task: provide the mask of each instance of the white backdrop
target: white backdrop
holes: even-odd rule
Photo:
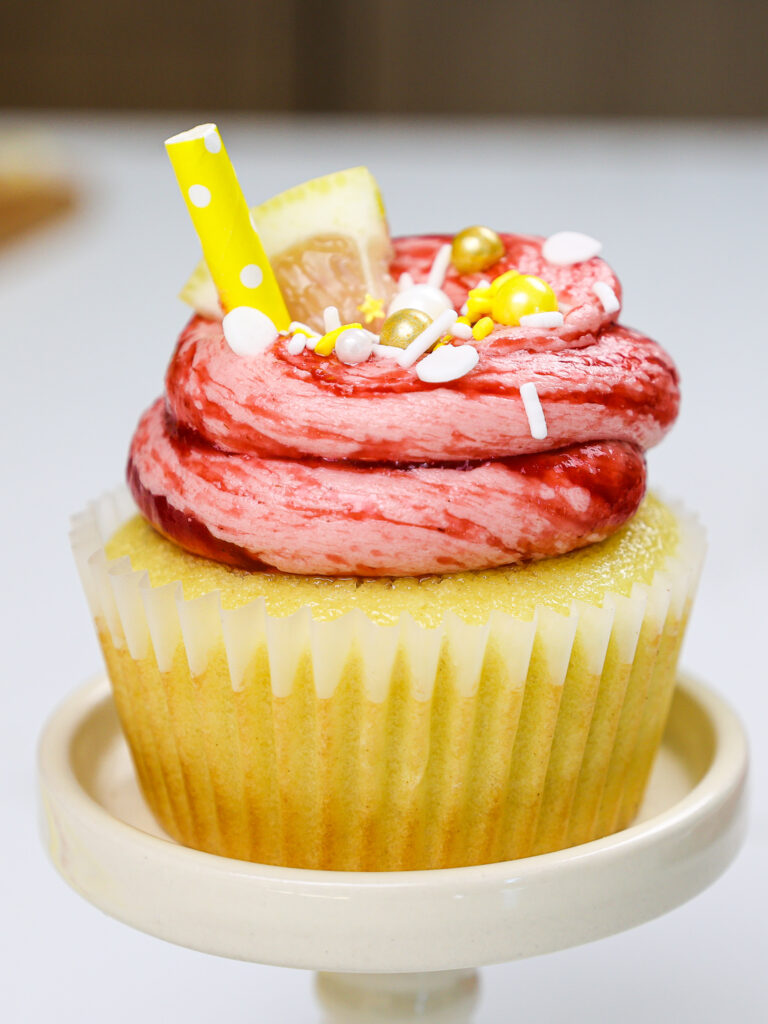
[[[753,746],[751,827],[746,847],[726,876],[692,903],[639,929],[581,948],[483,971],[483,995],[476,1022],[675,1021],[682,1024],[735,1020],[748,1024],[768,1019],[764,956],[767,940],[768,799],[766,793],[765,573],[768,563],[765,402],[768,362],[766,321],[768,129],[752,126],[550,123],[249,120],[221,116],[218,121],[251,203],[310,177],[358,163],[368,164],[382,186],[393,233],[459,229],[471,223],[545,234],[571,227],[597,236],[624,285],[624,320],[655,337],[672,353],[682,372],[683,404],[679,424],[649,459],[650,482],[698,510],[709,531],[710,553],[683,656],[685,665],[727,695],[747,723]],[[188,1022],[317,1022],[309,973],[224,961],[164,944],[108,919],[71,892],[46,861],[35,830],[34,747],[43,720],[59,699],[100,667],[100,658],[67,544],[67,515],[121,479],[130,436],[140,411],[161,391],[164,368],[187,312],[175,295],[198,256],[198,246],[162,147],[163,138],[196,122],[189,115],[135,119],[37,119],[33,124],[54,133],[82,192],[82,206],[69,220],[0,251],[3,593],[4,665],[0,727],[2,821],[0,943],[0,1018],[14,1022]],[[0,128],[22,122],[6,115]]]

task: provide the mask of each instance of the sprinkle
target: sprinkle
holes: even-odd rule
[[[414,280],[411,274],[407,272],[400,275],[397,285],[399,291],[403,291],[411,288],[414,284]]]
[[[469,340],[473,335],[472,327],[467,324],[457,320],[450,329],[449,333],[454,337],[464,340]]]
[[[240,280],[244,287],[251,288],[257,288],[263,282],[263,274],[261,268],[255,264],[247,264],[240,270]]]
[[[198,208],[204,208],[208,206],[211,200],[211,192],[207,187],[201,184],[192,184],[188,190],[188,196],[191,203]]]
[[[400,363],[403,350],[394,346],[388,345],[374,344],[372,349],[374,356],[390,358]]]
[[[330,332],[341,326],[341,322],[337,307],[333,306],[327,306],[323,312],[323,316],[325,331]]]
[[[341,325],[325,333],[315,344],[314,349],[317,355],[328,356],[334,349],[337,339],[343,331],[352,328],[360,328],[363,326],[359,323],[352,323],[354,324]]]
[[[388,315],[405,308],[412,308],[420,310],[433,319],[445,311],[452,308],[452,302],[445,292],[426,283],[419,283],[406,290],[398,292],[390,303],[388,310]]]
[[[371,355],[377,335],[363,328],[349,328],[342,331],[337,337],[334,351],[338,359],[345,364],[356,364],[366,361]]]
[[[557,311],[548,311],[528,314],[521,316],[519,320],[520,326],[532,328],[548,328],[562,326],[564,322],[564,318],[562,313]]]
[[[376,298],[369,293],[366,293],[363,303],[357,307],[358,311],[362,313],[365,323],[370,323],[384,316],[384,300]]]
[[[613,289],[606,283],[602,281],[596,281],[593,285],[592,290],[598,298],[607,314],[612,314],[616,312],[620,309],[620,303]]]
[[[457,317],[456,311],[451,308],[442,312],[414,339],[406,349],[402,351],[401,364],[405,367],[410,367],[442,337],[455,324]]]
[[[310,350],[314,351],[318,342],[320,341],[321,335],[314,334],[306,338],[305,347]]]
[[[249,306],[237,306],[224,316],[222,323],[225,338],[231,349],[238,355],[247,357],[260,354],[276,339],[278,331],[272,320],[261,311]]]
[[[298,321],[291,321],[289,328],[290,333],[301,333],[309,335],[317,335],[317,332],[306,324]]]
[[[474,326],[471,333],[475,340],[482,340],[490,334],[494,328],[494,322],[492,318],[488,316],[484,316]]]
[[[542,254],[545,260],[559,266],[567,266],[588,260],[598,255],[602,248],[602,243],[588,235],[571,231],[562,231],[548,237],[542,247]]]
[[[457,379],[467,374],[476,366],[479,359],[479,354],[473,346],[469,345],[454,346],[450,345],[443,345],[428,355],[417,364],[416,373],[419,379],[427,383],[441,383]]]
[[[460,313],[462,318],[466,318],[468,314],[469,309],[468,302],[465,302],[460,309]]]
[[[541,440],[546,439],[548,432],[544,414],[535,384],[531,382],[526,382],[520,388],[520,394],[528,420],[531,435],[534,439]]]
[[[307,342],[307,338],[303,333],[298,333],[287,341],[287,349],[290,355],[297,355],[304,351]]]
[[[444,244],[438,250],[433,262],[428,276],[427,283],[431,286],[437,288],[441,288],[444,282],[446,273],[451,261],[451,254],[452,248],[450,244]]]
[[[474,287],[474,289],[478,289],[483,290],[491,287],[491,281],[483,277]]]

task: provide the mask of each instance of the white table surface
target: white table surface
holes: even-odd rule
[[[709,557],[683,656],[685,665],[719,688],[743,714],[753,743],[751,829],[745,848],[729,872],[707,893],[662,919],[586,947],[485,970],[477,1024],[514,1020],[530,1022],[763,1022],[768,1016],[765,950],[768,946],[768,818],[766,736],[765,593],[768,557],[765,395],[768,379],[766,315],[768,128],[753,126],[556,123],[246,120],[223,116],[218,118],[247,196],[254,202],[312,176],[359,163],[368,164],[382,185],[393,233],[459,229],[472,222],[543,234],[569,227],[596,235],[625,286],[624,320],[658,338],[676,358],[683,378],[683,407],[676,429],[649,458],[651,482],[698,510],[710,533]],[[0,129],[27,123],[54,136],[82,191],[83,205],[69,220],[0,251],[3,587],[1,593],[4,661],[0,731],[3,840],[0,846],[0,1019],[11,1022],[250,1022],[318,1022],[309,973],[225,961],[164,944],[103,916],[66,887],[48,863],[37,838],[33,749],[42,723],[54,704],[101,665],[67,542],[67,516],[93,496],[121,480],[128,442],[138,414],[161,390],[162,374],[187,310],[173,297],[197,258],[197,243],[163,151],[163,138],[196,122],[187,115],[136,119],[23,118],[6,114]]]

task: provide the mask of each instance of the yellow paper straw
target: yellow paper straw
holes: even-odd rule
[[[253,226],[246,201],[215,124],[204,124],[169,138],[165,145],[194,226],[202,246],[203,254],[218,292],[225,313],[239,306],[255,307],[268,316],[279,330],[287,330],[290,320],[281,291],[258,234]]]

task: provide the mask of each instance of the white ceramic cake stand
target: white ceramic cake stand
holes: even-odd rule
[[[592,941],[648,921],[693,897],[720,875],[735,855],[743,836],[747,745],[740,722],[720,696],[689,678],[680,679],[662,749],[637,824],[616,835],[560,852],[509,862],[457,869],[388,873],[328,872],[263,866],[192,851],[163,835],[142,800],[104,676],[75,691],[52,715],[41,738],[39,768],[44,841],[57,870],[74,889],[102,910],[139,930],[196,950],[252,962],[318,970],[318,994],[329,1022],[469,1022],[477,996],[477,966],[524,958]]]

